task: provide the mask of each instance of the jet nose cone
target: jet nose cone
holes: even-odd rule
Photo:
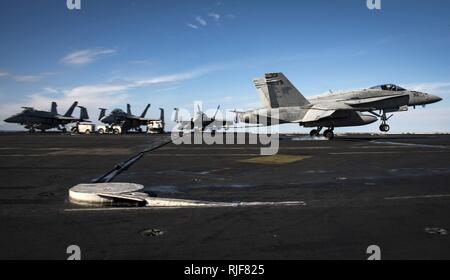
[[[14,118],[12,117],[10,117],[6,119],[5,118],[4,122],[10,123],[14,122]]]
[[[442,99],[442,98],[438,96],[432,95],[430,93],[429,97],[430,103],[435,103],[443,100]]]

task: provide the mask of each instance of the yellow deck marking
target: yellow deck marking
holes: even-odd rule
[[[312,158],[310,157],[312,156],[307,156],[287,155],[281,155],[277,154],[279,155],[267,156],[261,156],[238,161],[241,162],[245,163],[264,164],[287,164],[292,163],[306,159]]]

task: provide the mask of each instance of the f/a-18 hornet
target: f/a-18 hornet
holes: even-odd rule
[[[123,132],[127,132],[125,131],[134,130],[139,132],[143,132],[141,126],[145,126],[151,121],[156,121],[153,119],[144,118],[149,108],[150,108],[150,104],[148,104],[140,116],[136,116],[132,114],[130,104],[127,104],[127,113],[120,109],[115,109],[108,115],[106,115],[106,109],[100,107],[100,112],[99,119],[101,122],[112,126],[117,125],[121,126]],[[162,122],[164,118],[164,110],[160,107],[161,115]]]
[[[177,130],[180,130],[180,135],[182,135],[184,130],[192,131],[199,131],[203,132],[208,128],[213,136],[217,130],[222,128],[227,129],[233,124],[233,121],[221,120],[216,118],[218,111],[219,113],[220,105],[217,108],[215,114],[211,117],[207,116],[201,109],[199,105],[197,105],[197,111],[194,117],[189,119],[190,120],[185,120],[179,119],[179,108],[174,108],[175,113],[174,120],[177,124]]]
[[[261,99],[263,108],[242,112],[237,112],[240,122],[270,125],[274,123],[297,123],[301,126],[316,128],[310,131],[310,136],[318,136],[323,128],[327,128],[322,134],[329,139],[334,138],[334,127],[358,126],[372,123],[381,119],[380,131],[388,132],[390,128],[387,122],[392,116],[386,114],[394,112],[407,111],[409,106],[414,106],[430,104],[441,101],[440,97],[431,94],[410,90],[391,84],[377,86],[366,89],[340,93],[333,93],[315,98],[307,99],[300,93],[282,73],[268,73],[263,77],[253,80]]]
[[[21,107],[25,110],[8,118],[3,121],[10,123],[16,123],[22,125],[31,132],[35,132],[36,129],[43,131],[50,129],[55,128],[62,131],[62,132],[66,132],[66,125],[70,123],[87,121],[89,119],[87,111],[85,107],[79,106],[80,110],[80,117],[76,118],[71,116],[74,110],[77,106],[78,102],[74,102],[72,105],[64,115],[59,115],[57,111],[57,103],[52,101],[51,110],[47,111],[36,110],[31,107]]]

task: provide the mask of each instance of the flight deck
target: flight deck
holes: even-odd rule
[[[0,206],[1,210],[0,259],[67,259],[66,249],[70,245],[80,246],[83,259],[357,259],[365,260],[369,257],[366,251],[371,244],[379,246],[383,259],[450,259],[450,135],[338,135],[332,141],[295,134],[280,135],[280,150],[275,156],[260,156],[260,145],[243,144],[227,145],[162,145],[170,140],[170,134],[154,135],[73,135],[57,133],[0,133]],[[230,203],[240,202],[237,207],[105,207],[76,205],[69,202],[67,190],[78,184],[91,182],[137,154],[153,147],[160,147],[148,152],[113,178],[111,182],[125,182],[143,185],[144,191],[155,197]],[[253,205],[254,201],[268,204]],[[284,204],[290,200],[298,204]]]

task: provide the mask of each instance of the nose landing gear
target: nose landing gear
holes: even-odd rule
[[[393,116],[392,113],[389,117],[387,116],[385,111],[383,110],[381,115],[381,111],[380,110],[380,114],[378,114],[372,111],[369,111],[369,113],[370,113],[381,119],[382,123],[379,127],[379,128],[381,132],[387,132],[390,130],[390,126],[387,123],[387,121]]]
[[[381,124],[379,128],[380,130],[380,131],[384,132],[388,132],[390,130],[390,126],[384,123],[385,124]]]
[[[389,115],[391,116],[387,117],[385,111],[383,111],[383,114],[381,116],[382,123],[379,128],[380,130],[380,131],[384,132],[388,132],[390,130],[390,126],[387,123],[387,121],[394,115]]]

